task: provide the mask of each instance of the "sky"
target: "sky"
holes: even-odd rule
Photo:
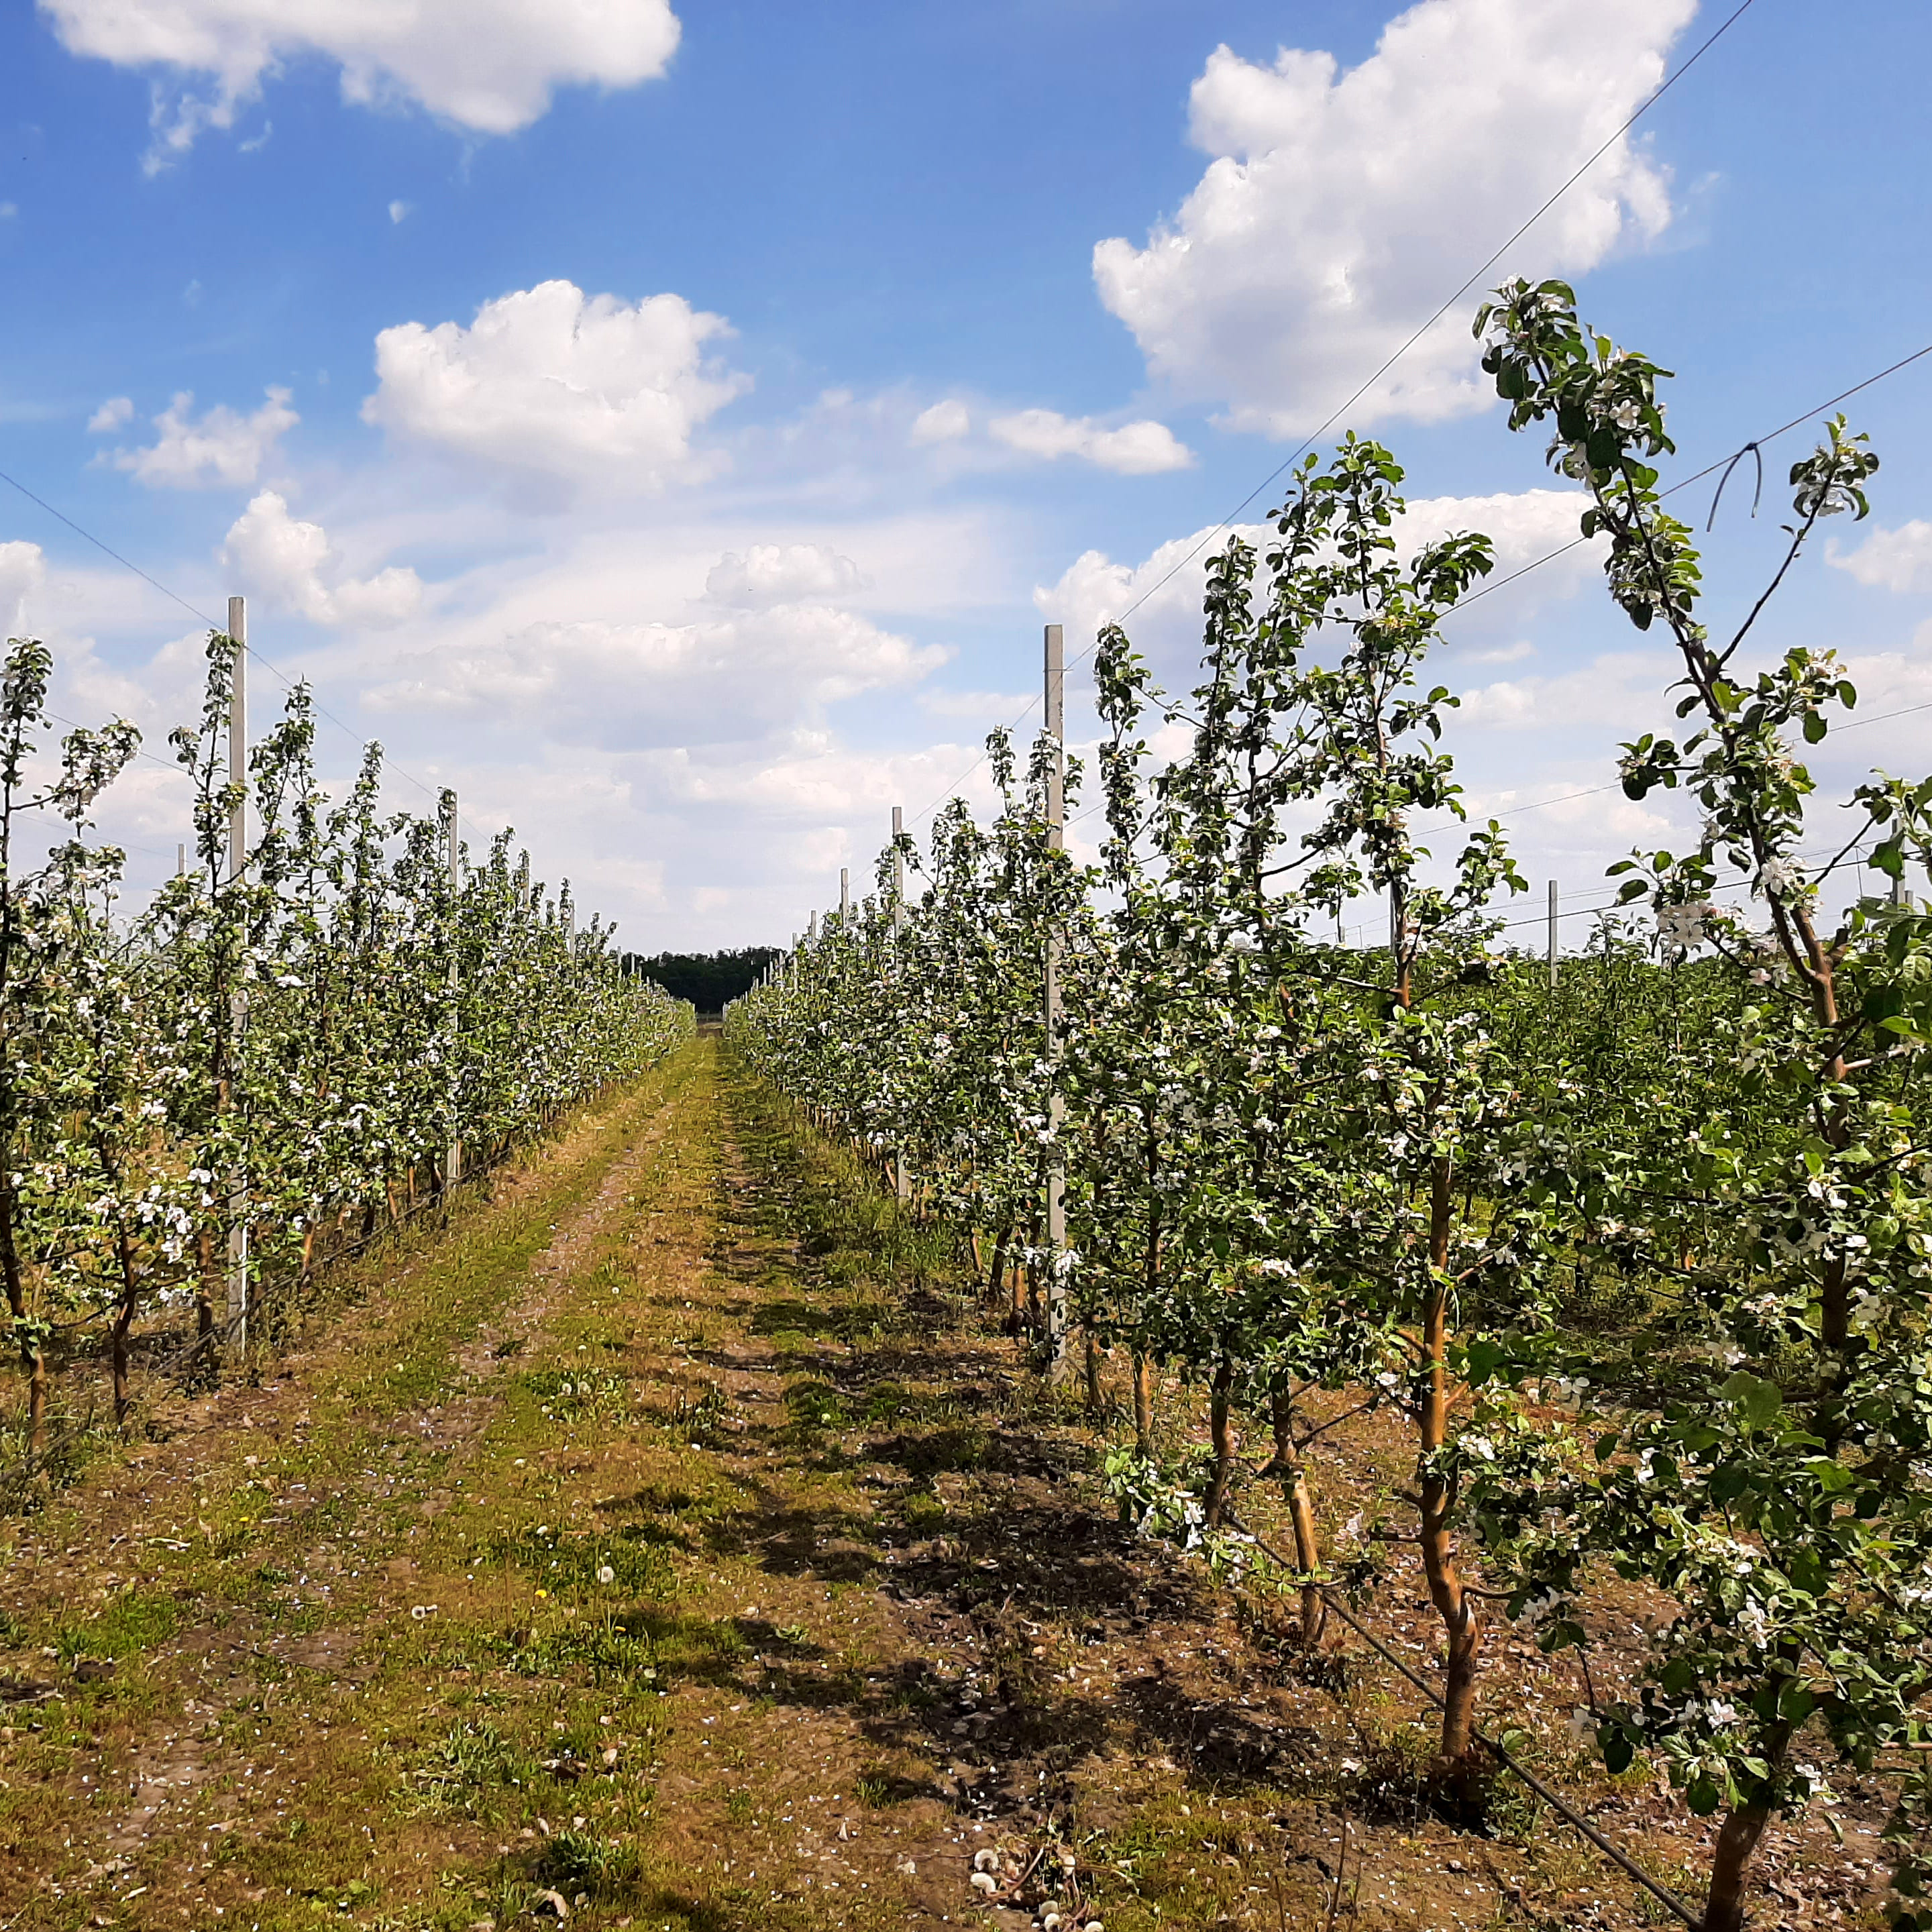
[[[1594,326],[1661,361],[1686,476],[1932,342],[1926,225],[1932,14],[1902,0],[1833,10],[1754,0],[1622,136],[1617,129],[1726,21],[1736,0],[987,0],[802,7],[773,0],[23,0],[0,11],[0,621],[53,647],[62,716],[134,718],[148,748],[104,809],[137,893],[172,871],[189,802],[164,741],[196,709],[203,640],[232,593],[247,597],[257,725],[296,677],[316,690],[324,773],[346,778],[365,738],[384,743],[398,809],[454,785],[472,845],[504,826],[640,951],[783,942],[872,870],[896,804],[917,832],[956,791],[986,809],[986,732],[1037,728],[1042,624],[1066,626],[1074,747],[1096,736],[1083,654],[1116,615],[1171,690],[1192,682],[1205,560],[1279,500],[1268,480],[1311,434],[1373,433],[1408,468],[1412,532],[1487,530],[1503,574],[1568,542],[1578,507],[1484,391],[1468,322],[1482,285],[1514,273],[1568,278]],[[1528,876],[1557,880],[1573,941],[1625,850],[1670,842],[1674,805],[1607,793],[1619,740],[1670,724],[1670,658],[1609,608],[1589,550],[1574,550],[1449,620],[1436,675],[1463,698],[1448,738],[1474,810],[1504,820]],[[1846,405],[1882,454],[1870,518],[1814,546],[1757,633],[1766,658],[1798,643],[1840,652],[1869,717],[1813,758],[1827,800],[1879,766],[1916,778],[1931,766],[1932,582],[1932,356]],[[1785,472],[1816,432],[1807,424],[1767,445],[1762,507],[1748,456],[1706,540],[1711,619],[1742,614],[1774,564]],[[1375,372],[1499,248],[1494,267],[1374,382]],[[1712,484],[1681,500],[1701,524]]]

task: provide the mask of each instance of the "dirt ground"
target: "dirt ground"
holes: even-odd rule
[[[914,1926],[1423,1928],[1640,1925],[1667,1916],[1520,1788],[1499,1782],[1480,1829],[1438,1820],[1417,1796],[1431,1735],[1422,1698],[1347,1633],[1313,1659],[1272,1634],[1273,1614],[1119,1526],[1098,1482],[1096,1431],[1040,1386],[944,1274],[910,1270],[883,1234],[892,1210],[704,1037],[637,1087],[598,1105],[413,1254],[364,1264],[333,1316],[251,1383],[157,1405],[151,1435],[0,1532],[0,1927],[500,1928],[544,1922],[682,1932]],[[1565,1729],[1580,1680],[1503,1630],[1490,1647],[1485,1720],[1666,1883],[1695,1896],[1706,1834],[1641,1767],[1614,1780],[1589,1766]],[[1818,1822],[1767,1835],[1758,1927],[1875,1924],[1880,1792],[1846,1788],[1840,1843]],[[1368,1423],[1341,1435],[1319,1472],[1330,1523],[1402,1474],[1402,1448]],[[1435,1642],[1414,1578],[1398,1569],[1369,1616],[1382,1640],[1424,1665]]]

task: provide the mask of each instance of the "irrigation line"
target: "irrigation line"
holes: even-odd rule
[[[1472,1736],[1621,1869],[1695,1932],[1701,1932],[1704,1915],[1694,1911],[1672,1892],[1652,1876],[1498,1742],[1482,1731],[1472,1731]],[[1328,1585],[1317,1585],[1325,1603],[1439,1709],[1447,1708],[1437,1691],[1356,1617]],[[1299,1569],[1228,1512],[1226,1519],[1274,1562],[1292,1574]]]

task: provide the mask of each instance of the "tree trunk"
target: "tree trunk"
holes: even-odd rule
[[[1444,1624],[1447,1651],[1442,1727],[1437,1771],[1438,1780],[1453,1783],[1463,1774],[1472,1749],[1481,1627],[1475,1601],[1460,1575],[1450,1520],[1454,1499],[1448,1484],[1432,1471],[1421,1478],[1420,1553],[1431,1598]],[[1430,1252],[1433,1272],[1424,1312],[1421,1340],[1430,1380],[1420,1418],[1420,1445],[1429,1463],[1447,1442],[1451,1400],[1446,1365],[1448,1342],[1448,1292],[1444,1280],[1453,1204],[1451,1164],[1446,1158],[1436,1160],[1432,1177]]]
[[[1768,1784],[1757,1795],[1729,1814],[1720,1830],[1714,1852],[1711,1882],[1702,1924],[1702,1932],[1741,1932],[1745,1922],[1746,1886],[1750,1866],[1772,1811],[1772,1786]],[[1792,1726],[1780,1722],[1767,1729],[1761,1754],[1774,1772],[1780,1766],[1789,1749]]]
[[[1319,1538],[1304,1462],[1293,1433],[1294,1392],[1285,1381],[1272,1389],[1270,1405],[1274,1449],[1265,1474],[1276,1474],[1284,1482],[1296,1548],[1298,1567],[1306,1574],[1316,1572],[1321,1564]],[[1301,1642],[1311,1650],[1318,1646],[1325,1628],[1328,1604],[1318,1586],[1305,1582],[1301,1589]]]
[[[1097,1418],[1101,1412],[1102,1402],[1100,1366],[1101,1354],[1097,1338],[1091,1326],[1088,1326],[1084,1334],[1085,1409],[1090,1418]]]
[[[112,1366],[116,1427],[124,1432],[128,1422],[130,1406],[128,1337],[137,1307],[138,1280],[130,1245],[124,1226],[116,1226],[117,1253],[121,1276],[121,1292],[111,1332]]]
[[[214,1286],[215,1275],[214,1245],[212,1232],[205,1226],[198,1233],[196,1300],[196,1343],[194,1359],[204,1372],[214,1367],[216,1354]]]
[[[1205,1512],[1207,1524],[1218,1528],[1231,1486],[1235,1448],[1230,1424],[1230,1401],[1234,1366],[1232,1354],[1224,1348],[1220,1356],[1210,1390],[1210,1438],[1214,1455],[1214,1473]]]
[[[22,1366],[28,1378],[29,1400],[28,1448],[30,1455],[38,1455],[42,1445],[46,1402],[46,1382],[44,1349],[26,1328],[28,1312],[23,1270],[20,1261],[16,1234],[14,1194],[10,1180],[0,1177],[0,1272],[3,1272],[8,1306],[16,1329]]]
[[[1321,1562],[1319,1538],[1304,1468],[1296,1466],[1289,1485],[1288,1502],[1299,1564],[1304,1572],[1318,1571]],[[1318,1585],[1304,1583],[1301,1594],[1302,1620],[1301,1637],[1304,1646],[1312,1650],[1319,1646],[1324,1633],[1328,1610],[1327,1600]]]
[[[1150,1358],[1136,1348],[1132,1357],[1134,1422],[1137,1453],[1144,1459],[1151,1460],[1154,1454],[1154,1427],[1152,1370]]]

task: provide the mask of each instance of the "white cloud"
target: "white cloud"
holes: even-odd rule
[[[860,615],[823,605],[796,604],[683,626],[602,621],[542,622],[474,644],[451,644],[402,662],[399,675],[372,690],[366,700],[376,710],[433,710],[449,715],[514,720],[518,732],[542,732],[560,741],[621,750],[742,742],[767,736],[862,692],[914,682],[946,662],[946,652],[880,629]]]
[[[300,422],[286,388],[272,387],[266,391],[267,401],[251,416],[244,417],[224,405],[209,409],[198,422],[190,419],[192,394],[178,392],[169,408],[152,420],[160,436],[154,445],[144,449],[116,451],[113,464],[151,487],[186,488],[253,484],[280,436]]]
[[[706,579],[706,594],[712,601],[730,606],[760,609],[810,599],[823,600],[846,596],[864,587],[865,579],[856,563],[821,544],[754,545],[742,554],[728,551],[711,569]]]
[[[1408,336],[1479,261],[1610,135],[1664,76],[1666,50],[1695,10],[1695,0],[1627,0],[1614,8],[1580,8],[1568,0],[1422,0],[1387,26],[1372,56],[1344,73],[1332,54],[1283,48],[1268,66],[1217,48],[1191,92],[1191,138],[1213,160],[1174,220],[1154,230],[1144,249],[1116,238],[1095,248],[1094,270],[1101,299],[1132,331],[1153,370],[1183,394],[1221,403],[1233,425],[1285,437],[1309,431]],[[1670,220],[1666,176],[1640,145],[1623,136],[1488,274],[1573,273],[1598,263],[1627,232],[1654,236]],[[1354,409],[1358,424],[1396,414],[1432,421],[1481,407],[1490,393],[1477,373],[1465,305],[1436,323]]]
[[[412,205],[401,200],[392,200],[388,205],[388,213],[393,226],[399,224],[412,212]]]
[[[16,217],[18,212],[17,204],[9,201],[0,203],[0,220],[10,220]]]
[[[956,399],[945,399],[931,406],[920,413],[912,424],[909,438],[916,446],[958,440],[970,432],[970,415],[965,404]]]
[[[1136,475],[1156,473],[1190,466],[1195,460],[1192,452],[1162,424],[1143,419],[1112,430],[1102,429],[1091,418],[1069,418],[1046,409],[1032,409],[993,420],[989,430],[994,439],[1022,453],[1049,459],[1071,455],[1122,474]]]
[[[1932,522],[1914,519],[1894,530],[1876,529],[1856,550],[1844,554],[1834,538],[1827,548],[1828,561],[1863,584],[1901,592],[1932,589]]]
[[[45,582],[44,555],[38,544],[23,541],[0,542],[0,622],[9,635],[26,626],[28,600]]]
[[[388,628],[413,616],[422,604],[423,586],[413,569],[392,566],[362,580],[345,573],[322,525],[291,518],[284,498],[273,490],[263,490],[254,498],[229,530],[224,547],[223,560],[238,575],[244,590],[320,624]]]
[[[86,426],[88,434],[108,434],[125,425],[132,419],[134,408],[131,399],[123,395],[104,400],[90,417]]]
[[[671,475],[689,470],[692,432],[751,383],[706,358],[706,344],[730,332],[723,317],[694,310],[679,295],[660,293],[628,306],[613,295],[588,297],[569,280],[553,280],[484,303],[470,328],[447,321],[431,329],[413,321],[382,331],[376,341],[379,389],[362,406],[365,420],[461,456],[620,491],[660,488]]]
[[[629,86],[663,74],[681,32],[668,0],[41,0],[42,8],[69,52],[166,74],[155,83],[150,170],[189,148],[203,130],[232,127],[239,106],[259,94],[264,77],[286,63],[316,57],[338,66],[344,99],[366,106],[417,106],[476,134],[508,134],[541,117],[560,86]]]

